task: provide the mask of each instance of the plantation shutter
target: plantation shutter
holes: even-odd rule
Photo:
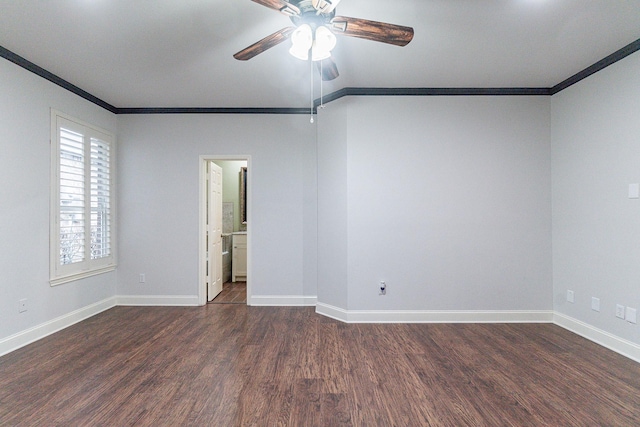
[[[110,147],[108,142],[95,138],[91,138],[91,238],[91,258],[96,259],[106,257],[111,254],[111,243],[110,228],[111,218],[110,195]]]
[[[60,204],[59,208],[60,222],[59,226],[60,236],[60,264],[65,265],[84,261],[85,256],[85,237],[86,233],[85,212],[85,169],[84,136],[80,133],[64,128],[60,128]]]

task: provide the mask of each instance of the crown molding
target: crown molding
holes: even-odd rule
[[[118,114],[118,108],[100,99],[63,79],[33,63],[18,55],[1,46],[0,47],[0,57],[4,58],[13,63],[71,92],[115,114]]]
[[[253,107],[225,108],[189,107],[176,107],[174,108],[117,108],[117,114],[309,114],[311,108],[251,108]]]
[[[635,52],[640,50],[640,39],[638,39],[592,65],[554,86],[550,90],[552,96],[559,92],[601,70],[621,60]]]
[[[355,87],[347,87],[324,96],[322,99],[316,99],[314,102],[315,107],[331,102],[346,96],[551,96],[551,88],[377,88]]]
[[[550,88],[375,88],[369,88],[349,87],[340,89],[314,101],[314,114],[318,106],[326,104],[346,96],[552,96],[578,82],[640,50],[640,38],[599,61]],[[106,102],[5,48],[0,45],[0,56],[17,65],[115,114],[268,114],[309,114],[310,108],[254,108],[250,107],[232,108],[181,107],[157,108],[152,107],[134,108],[119,108]]]

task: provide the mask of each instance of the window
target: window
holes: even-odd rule
[[[50,284],[56,285],[81,278],[113,270],[115,266],[115,257],[114,202],[115,198],[114,173],[115,137],[107,132],[56,111],[52,109],[52,128],[51,149],[52,153],[51,236]]]

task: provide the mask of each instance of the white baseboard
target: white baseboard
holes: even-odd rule
[[[316,312],[325,316],[348,323],[549,323],[553,322],[553,311],[426,311],[392,310],[367,311],[363,310],[346,310],[319,302],[316,306]]]
[[[248,300],[248,305],[255,306],[315,306],[317,303],[317,296],[275,296],[259,295],[257,296],[253,296]]]
[[[559,326],[585,338],[611,350],[629,358],[640,363],[640,345],[636,344],[597,328],[578,320],[555,311],[553,323]]]
[[[199,298],[197,295],[175,296],[149,295],[120,295],[116,297],[117,305],[122,306],[199,306]]]
[[[116,297],[111,297],[69,313],[41,324],[17,333],[0,340],[0,356],[11,352],[75,324],[116,306]]]

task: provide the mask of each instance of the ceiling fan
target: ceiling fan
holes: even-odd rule
[[[315,61],[322,75],[322,80],[328,81],[339,77],[337,66],[331,58],[331,50],[335,47],[336,41],[335,34],[359,38],[401,46],[405,46],[412,40],[414,33],[413,28],[404,26],[350,17],[336,16],[336,7],[341,0],[251,0],[257,3],[280,12],[289,17],[295,26],[286,27],[272,34],[233,55],[235,59],[242,60],[248,60],[265,51],[291,38],[292,46],[289,52],[299,59]]]

